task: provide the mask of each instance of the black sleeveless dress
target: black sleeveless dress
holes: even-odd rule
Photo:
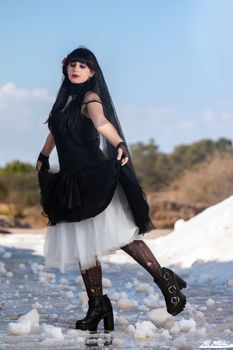
[[[78,124],[71,130],[61,131],[60,124],[64,115],[64,111],[60,110],[51,118],[51,131],[53,135],[57,151],[60,168],[59,172],[53,173],[46,170],[40,170],[38,176],[40,191],[40,202],[43,208],[42,215],[48,217],[47,230],[44,249],[47,267],[58,267],[62,272],[79,269],[79,265],[86,268],[93,266],[96,260],[102,256],[113,252],[134,239],[142,239],[143,234],[155,228],[149,217],[149,209],[145,195],[136,177],[126,165],[122,166],[120,161],[115,158],[107,159],[100,147],[100,136],[91,120],[81,113],[77,111]]]

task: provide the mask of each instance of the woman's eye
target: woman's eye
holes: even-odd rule
[[[86,68],[86,66],[82,65],[79,66],[82,68]]]

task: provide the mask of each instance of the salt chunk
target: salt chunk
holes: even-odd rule
[[[10,277],[9,278],[13,277],[13,273],[11,271],[7,271],[9,272],[6,272],[6,277]]]
[[[207,328],[203,327],[196,330],[196,336],[199,338],[206,338],[206,329]]]
[[[43,283],[50,282],[54,283],[56,280],[56,275],[52,273],[40,272],[39,277],[39,282]]]
[[[147,290],[148,284],[144,283],[139,283],[135,288],[136,291],[139,292],[145,292]]]
[[[21,316],[18,320],[20,323],[22,319],[23,320],[30,321],[32,328],[35,328],[39,327],[39,315],[37,310],[36,309],[32,309],[31,311]]]
[[[21,316],[16,322],[11,322],[8,324],[8,328],[11,334],[18,335],[25,335],[30,333],[32,328],[36,328],[39,327],[39,315],[36,309],[34,309],[32,310],[26,314]]]
[[[112,341],[112,346],[113,344],[114,348],[121,348],[123,344],[123,343],[122,339],[114,337]]]
[[[20,268],[18,269],[25,269],[26,267],[27,266],[23,263],[19,263],[18,267]]]
[[[31,325],[30,321],[23,321],[18,323],[16,322],[10,322],[8,325],[8,329],[11,334],[16,335],[26,335],[30,333],[31,331]]]
[[[133,284],[131,282],[127,282],[125,285],[125,288],[130,289],[132,288]]]
[[[222,312],[223,310],[223,308],[219,307],[217,309],[218,312]]]
[[[67,297],[70,298],[74,298],[74,293],[71,291],[67,291],[66,294]]]
[[[185,337],[179,337],[175,339],[174,338],[173,344],[177,349],[182,350],[191,350],[194,348],[186,341]]]
[[[38,302],[34,303],[33,306],[34,308],[39,309],[43,308],[43,306]]]
[[[196,324],[195,320],[191,319],[187,320],[183,319],[184,320],[180,320],[179,323],[180,330],[186,332],[191,332],[196,330]]]
[[[111,283],[110,279],[106,278],[102,278],[103,288],[111,288],[112,287],[112,283]]]
[[[126,309],[134,307],[138,305],[137,301],[132,299],[124,298],[120,298],[117,303],[117,305],[119,308]]]
[[[75,283],[79,285],[83,285],[83,278],[80,276],[75,279]]]
[[[215,304],[215,301],[213,299],[209,298],[206,302],[207,306],[211,306]]]
[[[145,305],[139,305],[138,308],[139,311],[148,312],[149,311],[149,307],[148,309]]]
[[[130,324],[129,326],[128,324],[128,332],[132,334],[135,332],[135,328],[134,325]]]
[[[179,322],[177,321],[176,320],[174,324],[170,329],[170,334],[174,335],[179,333],[180,331]]]
[[[148,337],[154,337],[155,335],[156,328],[154,324],[150,321],[141,321],[143,322],[138,322],[135,324],[136,328],[135,332],[133,333],[133,337],[136,339],[140,338],[141,339]]]
[[[160,326],[162,325],[168,320],[172,317],[166,310],[165,308],[158,308],[149,312],[148,315],[149,319],[154,322],[156,326]]]
[[[46,337],[58,340],[64,340],[64,337],[62,331],[60,327],[56,327],[51,325],[43,324],[42,327]]]
[[[171,339],[171,335],[170,335],[168,330],[167,329],[163,329],[161,333],[159,335],[159,340],[162,341],[166,341],[170,339]]]
[[[66,286],[68,286],[69,283],[67,279],[63,278],[60,279],[60,284]]]
[[[158,305],[159,298],[159,294],[157,293],[155,294],[151,294],[147,297],[143,299],[143,302],[147,307],[152,308],[153,308]]]

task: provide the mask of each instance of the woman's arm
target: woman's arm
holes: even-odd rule
[[[53,149],[55,146],[55,144],[53,136],[51,132],[50,131],[47,137],[44,145],[41,151],[42,154],[48,157],[51,153]],[[42,165],[42,162],[38,160],[37,161],[36,166],[36,170],[39,171]]]
[[[50,155],[52,151],[55,146],[55,144],[53,136],[51,132],[50,131],[47,137],[44,145],[41,151],[44,155],[48,156]]]
[[[120,142],[124,142],[113,125],[113,124],[109,122],[106,118],[104,114],[103,108],[101,103],[97,102],[89,102],[87,105],[87,111],[88,115],[87,117],[91,119],[97,131],[102,135],[116,148],[117,146]],[[123,150],[120,148],[118,148],[118,152],[117,159],[120,160],[123,153]],[[121,164],[123,165],[127,163],[129,157],[125,157]],[[98,95],[94,94],[92,94],[97,96],[98,100],[100,100],[99,99]],[[90,101],[91,100],[90,96],[88,100]],[[97,98],[92,96],[92,99]]]

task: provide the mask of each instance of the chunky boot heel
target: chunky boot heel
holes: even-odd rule
[[[187,284],[181,277],[174,273],[176,279],[178,283],[180,289],[186,288],[187,286]]]
[[[114,324],[113,313],[112,311],[107,315],[105,316],[103,320],[104,322],[104,327],[105,331],[110,332],[108,331],[113,331],[114,329]]]
[[[109,331],[114,330],[113,309],[112,308],[111,302],[107,295],[105,294],[106,295],[98,296],[91,296],[88,301],[89,307],[85,318],[81,319],[76,322],[76,329],[84,330],[84,331],[88,330],[91,332],[97,332],[97,328],[100,321],[103,319],[104,323],[104,327],[106,331]]]
[[[163,267],[162,269],[162,273],[161,277],[158,277],[154,278],[155,283],[158,285],[162,292],[164,296],[166,304],[167,310],[167,312],[174,316],[175,316],[181,312],[184,308],[186,303],[186,299],[185,295],[181,292],[181,289],[186,287],[187,283],[180,277],[171,270],[167,268]]]

